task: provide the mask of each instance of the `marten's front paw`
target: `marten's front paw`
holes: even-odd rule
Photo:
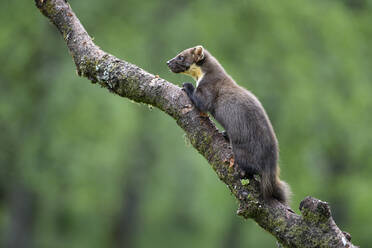
[[[193,93],[194,91],[194,87],[192,83],[183,83],[183,87],[182,89],[189,95]]]

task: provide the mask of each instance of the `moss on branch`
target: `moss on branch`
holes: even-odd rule
[[[307,198],[302,202],[300,207],[302,215],[297,215],[288,207],[278,202],[272,205],[265,204],[260,197],[259,178],[243,184],[237,176],[239,172],[237,168],[230,166],[230,162],[233,157],[229,144],[210,119],[202,116],[192,105],[185,93],[177,86],[147,72],[135,65],[131,64],[105,52],[96,46],[72,10],[69,4],[64,0],[35,0],[37,7],[57,28],[61,33],[75,62],[78,74],[120,96],[139,102],[154,106],[165,112],[175,119],[178,125],[183,129],[194,148],[206,158],[218,176],[228,187],[239,203],[238,215],[247,218],[252,218],[264,229],[272,234],[284,247],[355,247],[350,241],[350,236],[342,232],[333,221],[328,204],[314,198]]]

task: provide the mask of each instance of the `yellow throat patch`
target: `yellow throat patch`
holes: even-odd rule
[[[188,75],[192,77],[197,81],[201,79],[203,75],[203,73],[200,67],[198,66],[194,63],[193,63],[187,71],[181,73]]]

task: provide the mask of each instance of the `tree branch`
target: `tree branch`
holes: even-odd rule
[[[246,185],[237,179],[238,169],[229,166],[233,155],[228,143],[208,117],[204,117],[194,108],[186,95],[179,87],[151,74],[136,66],[106,53],[96,46],[72,10],[69,4],[64,0],[35,0],[37,7],[57,28],[63,36],[76,65],[79,76],[85,76],[94,83],[98,83],[111,92],[138,102],[153,105],[173,117],[177,123],[185,132],[191,143],[208,161],[218,176],[229,188],[238,201],[240,206],[237,213],[245,218],[252,218],[263,228],[272,234],[284,247],[355,247],[350,241],[350,236],[340,230],[333,220],[328,204],[319,200],[308,197],[300,203],[301,216],[296,214],[286,206],[278,202],[271,206],[268,205],[260,199],[258,179],[252,180]]]

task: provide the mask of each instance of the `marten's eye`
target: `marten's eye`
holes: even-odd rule
[[[184,60],[184,56],[180,55],[179,57],[178,55],[178,60],[182,60],[183,61]]]

